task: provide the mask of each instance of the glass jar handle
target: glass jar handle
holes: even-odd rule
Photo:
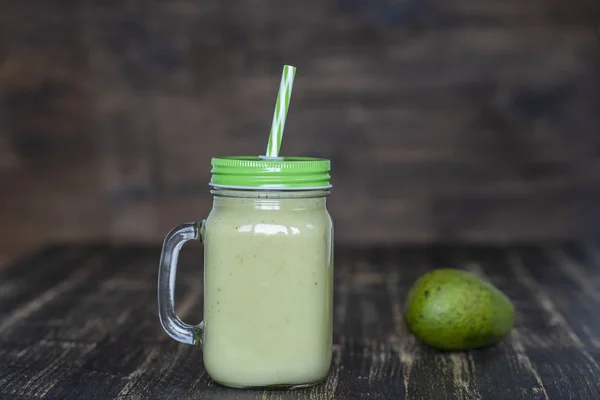
[[[204,220],[200,222],[188,223],[177,226],[167,235],[163,244],[159,267],[158,278],[158,305],[159,317],[162,327],[169,336],[182,343],[200,346],[202,345],[203,329],[203,321],[196,325],[191,325],[184,322],[175,314],[175,287],[177,266],[179,254],[181,249],[186,242],[190,240],[202,240],[204,225]]]

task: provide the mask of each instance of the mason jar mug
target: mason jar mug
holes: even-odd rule
[[[330,367],[332,350],[333,264],[333,223],[326,206],[326,199],[330,192],[329,176],[330,162],[325,159],[289,157],[273,160],[256,157],[225,157],[212,159],[213,207],[207,219],[178,226],[169,233],[164,242],[159,268],[158,297],[160,321],[165,331],[177,341],[202,347],[205,370],[217,383],[236,388],[267,387],[302,387],[314,385],[325,380]],[[178,254],[187,240],[198,240],[204,243],[204,304],[203,321],[197,325],[190,325],[180,320],[174,313],[174,288]]]

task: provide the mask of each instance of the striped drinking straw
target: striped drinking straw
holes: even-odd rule
[[[266,158],[277,158],[279,154],[289,105],[296,71],[295,67],[288,65],[284,65],[278,94],[268,143],[266,153]]]

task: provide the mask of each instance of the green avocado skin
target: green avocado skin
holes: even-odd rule
[[[439,350],[450,351],[458,351],[484,347],[495,344],[508,334],[514,325],[515,313],[513,305],[503,293],[491,284],[466,271],[449,268],[440,268],[424,274],[412,286],[407,297],[404,313],[406,323],[411,332],[422,342]]]

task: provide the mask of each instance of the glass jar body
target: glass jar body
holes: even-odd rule
[[[231,387],[294,387],[309,386],[323,381],[329,373],[332,350],[333,256],[333,223],[326,207],[327,191],[262,191],[214,190],[213,208],[204,226],[205,262],[205,280],[203,350],[206,370],[215,381]]]

